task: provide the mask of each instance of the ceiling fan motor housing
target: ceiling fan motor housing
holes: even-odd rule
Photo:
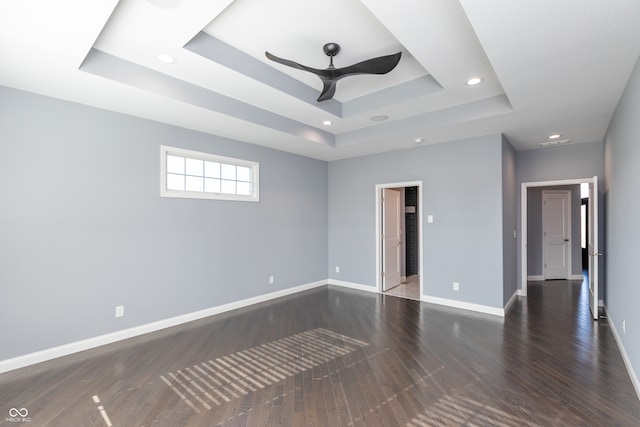
[[[328,43],[327,43],[323,46],[323,50],[326,55],[332,57],[338,54],[340,50],[340,45],[336,43],[332,42]]]

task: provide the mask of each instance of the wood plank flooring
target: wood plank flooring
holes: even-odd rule
[[[368,426],[636,426],[640,425],[640,404],[606,321],[592,322],[589,318],[586,287],[578,280],[530,283],[528,298],[520,298],[505,319],[398,298],[333,287],[325,287],[216,316],[0,375],[0,425],[63,426]],[[9,414],[11,408],[28,410],[29,424]]]

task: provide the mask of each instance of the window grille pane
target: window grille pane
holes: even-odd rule
[[[237,168],[237,181],[250,182],[251,182],[251,169],[247,167],[239,166]]]
[[[220,178],[220,163],[215,162],[205,161],[204,166],[205,177],[214,178]]]
[[[205,192],[214,193],[220,193],[221,191],[220,179],[215,179],[205,178],[204,181],[204,190]]]
[[[247,182],[237,182],[237,194],[240,195],[251,195],[251,184]]]
[[[203,176],[203,166],[204,162],[201,160],[197,159],[187,158],[186,161],[186,174],[188,175],[199,176]]]
[[[186,176],[186,191],[191,191],[202,192],[203,190],[203,179],[202,177],[198,177]]]
[[[184,164],[186,159],[183,157],[175,156],[171,155],[167,155],[166,160],[166,165],[168,174],[169,173],[184,174],[185,168]]]
[[[226,194],[236,194],[236,182],[234,181],[226,180],[222,180],[221,183],[221,193]]]
[[[222,174],[222,179],[229,180],[236,180],[236,166],[234,165],[226,164],[222,164],[221,170]]]
[[[209,153],[199,152],[173,147],[161,146],[161,197],[168,197],[192,198],[222,200],[259,201],[259,163],[247,160],[224,157]]]
[[[184,175],[171,174],[167,174],[167,189],[170,190],[175,190],[184,191],[185,189],[185,184]]]

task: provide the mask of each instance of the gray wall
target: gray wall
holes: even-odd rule
[[[603,146],[601,142],[594,142],[590,143],[570,144],[556,147],[521,151],[517,153],[517,171],[519,183],[528,182],[589,178],[596,175],[602,178],[603,170]]]
[[[0,283],[3,303],[0,312],[0,360],[304,284],[327,279],[327,163],[76,104],[0,87]],[[260,162],[260,203],[161,198],[159,194],[159,146],[165,144]],[[114,306],[125,305],[125,318],[114,319]],[[275,284],[268,285],[268,275],[275,275]]]
[[[503,291],[503,305],[507,303],[517,290],[518,286],[517,277],[517,239],[513,232],[517,230],[517,194],[516,153],[514,149],[507,139],[503,135],[502,148],[502,179],[503,207]]]
[[[542,236],[542,209],[543,191],[552,190],[567,190],[571,191],[571,252],[572,259],[570,273],[578,275],[582,273],[581,230],[581,208],[580,185],[572,185],[570,186],[534,187],[528,189],[527,200],[527,227],[528,246],[527,257],[528,275],[543,275]]]
[[[640,301],[640,287],[636,276],[638,261],[638,243],[640,239],[640,198],[638,197],[640,184],[640,113],[640,64],[637,63],[605,136],[605,163],[606,228],[607,242],[605,256],[607,285],[605,301],[609,316],[615,327],[636,373],[640,373],[640,311],[637,306]],[[622,332],[622,321],[626,321],[626,333]]]
[[[375,223],[375,185],[380,184],[423,180],[423,273],[425,295],[503,308],[503,239],[502,164],[503,142],[500,134],[441,144],[422,146],[410,149],[333,162],[329,164],[329,272],[332,279],[374,287],[376,282]],[[455,281],[460,282],[460,292],[454,292],[451,285]],[[426,224],[427,215],[434,215],[434,224]],[[335,265],[340,265],[340,273],[335,273]]]
[[[571,144],[557,147],[517,152],[518,199],[520,202],[521,183],[589,178],[594,176],[603,177],[603,142],[593,142],[591,143]],[[520,229],[521,205],[518,201],[517,213],[519,234],[518,241],[518,278],[520,278],[522,269],[521,260],[522,245],[521,238],[522,233]],[[599,194],[600,222],[600,232],[601,242],[604,235],[604,224],[602,220],[604,211],[602,195]],[[600,289],[604,288],[604,280],[600,280]],[[599,189],[602,191],[602,184]]]

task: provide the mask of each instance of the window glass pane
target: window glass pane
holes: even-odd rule
[[[176,197],[199,198],[219,200],[259,201],[259,188],[258,163],[246,160],[223,157],[214,154],[187,150],[175,147],[161,145],[161,177],[166,186],[161,191],[161,197]]]
[[[222,164],[222,168],[221,169],[222,175],[221,177],[226,180],[236,180],[236,165]]]
[[[239,181],[250,182],[251,180],[251,169],[247,167],[238,166],[237,169],[237,180]]]
[[[187,158],[186,161],[186,174],[189,175],[199,176],[203,176],[203,161],[198,159]],[[187,183],[188,185],[188,180]]]
[[[237,185],[237,194],[240,195],[251,195],[251,184],[247,182],[238,182]]]
[[[222,180],[221,185],[221,193],[228,194],[236,194],[236,182],[234,181]]]
[[[184,174],[184,157],[175,156],[171,155],[167,155],[166,159],[167,165],[167,172],[171,173]]]
[[[202,177],[198,177],[186,176],[186,191],[190,191],[201,192],[203,191],[203,179]]]
[[[167,174],[167,189],[170,190],[177,190],[184,191],[185,188],[184,175],[171,174]]]
[[[205,173],[204,177],[216,178],[220,178],[220,163],[215,162],[205,161],[204,165]]]
[[[205,192],[214,193],[219,193],[221,192],[220,185],[220,181],[219,179],[215,179],[205,178],[204,181],[204,190]]]

